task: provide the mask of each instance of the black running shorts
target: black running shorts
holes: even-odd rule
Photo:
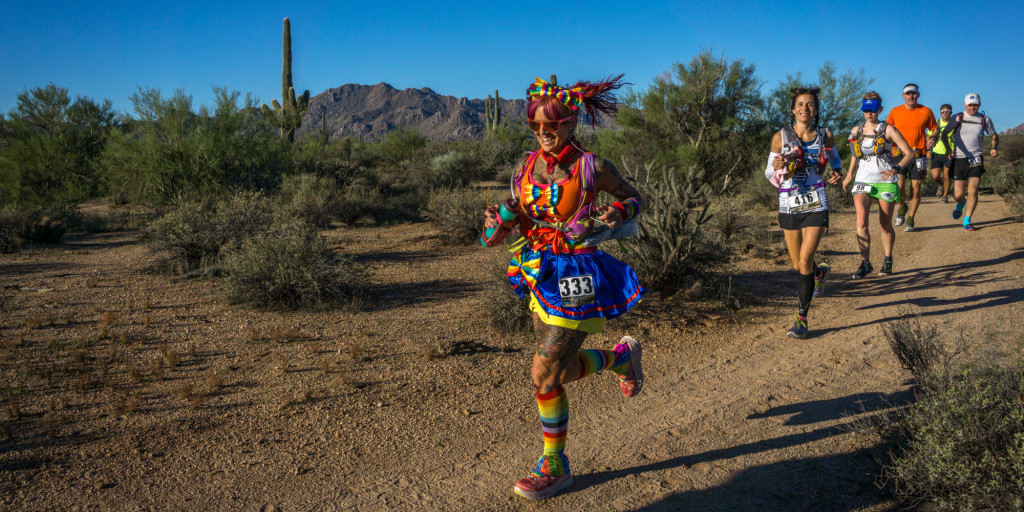
[[[971,167],[968,158],[955,158],[952,165],[953,169],[953,180],[966,180],[969,178],[980,178],[985,171],[983,165]]]
[[[799,230],[806,227],[829,227],[829,217],[827,209],[826,211],[793,214],[779,213],[778,218],[780,227],[785,230]]]
[[[930,162],[930,168],[934,169],[943,167],[945,163],[948,159],[946,154],[937,154],[933,152],[932,155],[933,155]]]

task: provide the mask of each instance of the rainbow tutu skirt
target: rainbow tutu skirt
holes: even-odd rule
[[[565,327],[591,333],[601,332],[606,319],[618,317],[639,303],[645,291],[636,274],[628,265],[601,251],[557,255],[545,250],[537,251],[524,245],[514,255],[508,267],[507,276],[515,292],[521,297],[525,297],[528,290],[531,294],[531,310],[536,313],[545,324]]]

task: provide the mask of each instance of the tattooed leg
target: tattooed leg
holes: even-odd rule
[[[543,323],[537,314],[533,314],[534,328],[538,343],[538,348],[533,359],[532,375],[533,383],[539,393],[549,393],[563,383],[568,383],[577,379],[580,373],[580,362],[577,354],[588,333]]]

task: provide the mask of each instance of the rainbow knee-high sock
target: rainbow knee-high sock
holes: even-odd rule
[[[620,376],[624,375],[628,372],[629,352],[625,351],[618,352],[610,350],[582,349],[578,351],[578,358],[580,365],[580,372],[575,380],[579,380],[594,374],[603,370],[609,369],[615,374]]]
[[[534,471],[537,476],[560,476],[569,472],[568,462],[563,453],[566,444],[569,413],[568,400],[563,386],[559,386],[548,393],[537,392],[536,396],[541,420],[544,439],[544,446],[543,455]]]

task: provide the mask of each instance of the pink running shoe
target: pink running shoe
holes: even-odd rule
[[[640,342],[629,336],[624,336],[616,346],[617,350],[620,346],[625,345],[625,350],[630,353],[629,368],[627,375],[624,378],[620,377],[620,388],[624,396],[631,397],[638,395],[642,390],[644,381],[641,364],[641,359],[642,351]]]
[[[539,476],[532,474],[518,481],[514,488],[515,493],[525,498],[536,500],[546,499],[552,497],[560,491],[567,488],[572,485],[574,481],[571,474],[567,474],[559,476]]]

